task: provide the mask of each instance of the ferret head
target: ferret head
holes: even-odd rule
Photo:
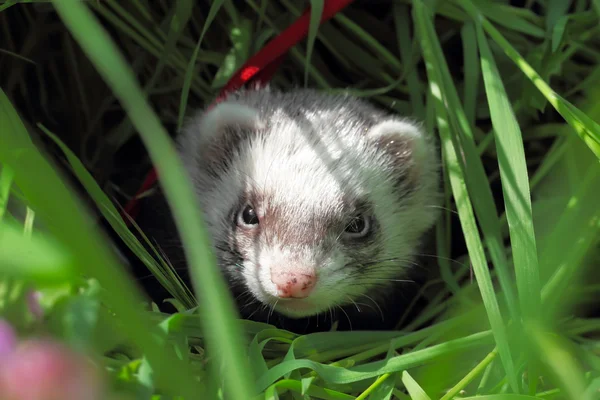
[[[215,107],[191,119],[179,138],[178,145],[184,163],[192,178],[222,268],[231,280],[242,284],[255,299],[292,318],[309,316],[358,301],[362,295],[372,297],[384,292],[392,281],[405,275],[413,262],[421,237],[437,218],[438,190],[438,163],[435,146],[415,123],[385,114],[366,103],[352,97],[327,95],[309,90],[297,90],[284,94],[264,89],[239,92]]]

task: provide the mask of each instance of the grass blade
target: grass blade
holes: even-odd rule
[[[324,0],[311,0],[310,20],[307,41],[307,48],[305,64],[304,79],[304,86],[306,87],[308,84],[309,70],[310,62],[315,42],[319,28],[324,6]]]
[[[435,48],[436,38],[430,18],[429,12],[422,0],[415,1],[414,8],[415,22],[418,30],[425,60],[432,96],[436,106],[438,125],[442,143],[442,147],[459,216],[472,264],[500,355],[513,390],[518,393],[519,389],[516,370],[510,350],[506,330],[492,284],[487,264],[466,185],[463,169],[459,160],[455,146],[452,139],[451,123],[448,117],[447,107],[451,107],[454,112],[459,106],[458,101],[453,101],[445,91],[445,81],[439,66],[444,64],[443,58],[438,55],[442,52]]]
[[[185,118],[189,94],[190,89],[195,70],[196,63],[199,53],[202,41],[210,25],[214,19],[217,13],[223,4],[224,0],[214,0],[212,3],[207,17],[201,33],[192,55],[189,61],[186,69],[184,81],[182,89],[179,109],[178,118],[177,131],[181,130]]]
[[[413,38],[410,37],[409,26],[409,10],[407,6],[395,2],[393,6],[394,20],[394,24],[402,62],[405,67],[407,83],[410,94],[410,98],[414,115],[423,121],[426,117],[425,108],[423,98],[423,86],[419,79],[418,73],[412,58]]]
[[[473,20],[478,21],[487,33],[503,50],[508,56],[517,66],[531,81],[545,97],[548,101],[574,129],[579,136],[588,146],[595,155],[600,159],[600,125],[595,122],[569,102],[554,91],[508,41],[504,37],[479,11],[477,7],[473,4],[471,0],[457,0],[470,16]]]
[[[475,122],[477,114],[477,96],[480,77],[480,72],[475,31],[473,23],[466,23],[461,30],[461,38],[463,42],[465,77],[464,91],[463,98],[465,113],[471,126],[475,126]]]
[[[431,399],[422,388],[406,370],[402,374],[402,380],[409,394],[413,400],[431,400]]]
[[[0,222],[2,222],[3,217],[8,208],[11,187],[14,173],[13,173],[12,169],[5,165],[0,165]]]
[[[77,277],[74,259],[64,246],[54,240],[38,234],[24,235],[22,227],[4,222],[0,224],[0,276],[20,279],[27,278],[43,285],[57,284],[74,281]]]
[[[440,400],[450,400],[452,399],[471,382],[488,367],[498,354],[497,348],[495,348],[474,368],[462,379],[443,396]]]
[[[437,67],[436,72],[439,76],[438,84],[443,84],[444,92],[448,103],[446,112],[448,123],[455,133],[452,137],[458,152],[463,154],[465,158],[457,158],[469,191],[469,197],[472,202],[484,236],[485,243],[489,251],[491,259],[494,264],[507,305],[513,319],[519,320],[519,313],[516,296],[513,287],[513,280],[509,270],[508,260],[504,246],[504,240],[499,219],[495,210],[496,206],[487,175],[474,142],[474,135],[459,97],[439,42],[432,26],[429,30],[429,41],[434,47],[436,51],[431,54]],[[476,47],[476,41],[471,44]]]
[[[557,375],[558,381],[563,393],[565,393],[567,399],[593,400],[596,395],[590,396],[585,396],[586,387],[586,383],[581,366],[568,349],[569,343],[553,332],[550,332],[541,325],[537,323],[526,323],[527,327],[526,332],[531,345],[540,356],[542,360],[547,366],[551,368],[551,373]]]
[[[492,338],[488,330],[423,349],[410,352],[384,360],[363,364],[349,368],[323,364],[306,359],[285,361],[275,366],[258,379],[257,385],[259,390],[264,390],[276,381],[290,372],[300,368],[307,368],[315,371],[323,381],[331,383],[341,384],[373,378],[389,373],[397,372],[430,362],[434,362],[443,357],[463,351],[470,351],[474,348],[490,344]]]
[[[481,58],[481,66],[494,132],[507,218],[508,222],[514,263],[522,313],[527,317],[534,318],[540,314],[540,283],[536,239],[533,225],[530,190],[528,180],[528,174],[521,131],[502,82],[492,54],[480,24],[476,25]]]
[[[0,143],[0,162],[11,167],[14,172],[14,181],[36,212],[43,217],[48,227],[58,240],[67,246],[75,259],[74,263],[79,269],[80,274],[95,277],[105,290],[111,294],[103,299],[120,320],[119,329],[127,335],[145,354],[152,363],[160,383],[169,393],[181,393],[187,396],[192,396],[202,390],[202,385],[196,383],[192,375],[163,343],[154,326],[139,310],[138,304],[142,304],[142,296],[118,262],[115,256],[105,244],[104,239],[93,227],[93,223],[84,211],[82,206],[69,191],[51,165],[42,157],[33,144],[25,127],[4,92],[0,88]]]
[[[201,212],[197,207],[189,179],[176,153],[174,146],[157,117],[150,108],[132,72],[114,44],[84,3],[55,1],[54,5],[62,19],[121,102],[142,138],[156,167],[182,238],[192,279],[199,301],[199,310],[203,319],[211,322],[204,325],[208,349],[216,363],[214,371],[224,368],[229,372],[225,376],[225,385],[232,398],[243,399],[253,397],[254,387],[243,345],[240,326],[231,296],[216,264],[204,226]],[[219,2],[215,2],[211,8],[213,18]]]
[[[145,248],[128,228],[117,209],[74,153],[54,134],[42,125],[38,125],[41,130],[52,139],[63,152],[69,163],[75,175],[79,180],[95,203],[101,213],[113,229],[128,246],[144,263],[161,284],[168,290],[170,294],[190,308],[196,305],[196,302],[189,290],[181,281],[176,271],[165,262],[161,265],[151,256]],[[147,240],[147,244],[151,246],[150,240]]]

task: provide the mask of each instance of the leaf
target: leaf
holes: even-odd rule
[[[21,227],[5,222],[0,222],[0,275],[35,281],[39,284],[46,285],[57,284],[73,280],[77,277],[74,257],[61,243],[44,235],[34,233],[29,237],[24,235]]]
[[[526,317],[534,318],[540,314],[540,283],[537,252],[536,238],[534,230],[527,168],[521,131],[515,116],[481,26],[477,24],[477,35],[481,56],[481,65],[495,138],[502,185],[511,242],[512,252],[514,262],[522,312]]]
[[[195,382],[190,374],[172,354],[158,347],[154,337],[147,334],[155,330],[148,320],[141,315],[136,305],[141,303],[141,294],[117,260],[112,250],[94,227],[90,217],[83,210],[83,206],[61,180],[51,164],[45,160],[33,145],[28,133],[4,92],[0,90],[0,162],[11,165],[15,174],[14,181],[37,214],[43,217],[54,237],[68,247],[74,258],[78,273],[95,277],[108,292],[116,295],[106,297],[105,301],[121,319],[128,321],[119,325],[120,331],[130,338],[135,338],[137,344],[154,363],[166,391],[172,389],[174,393],[197,393],[201,385]],[[62,3],[70,10],[85,6],[79,3],[68,4]],[[84,28],[90,28],[85,19],[75,18]]]
[[[397,72],[402,72],[402,64],[397,58],[369,33],[343,14],[339,13],[334,16],[334,20],[336,21],[368,46],[370,50],[377,55],[377,58],[383,61],[391,68],[392,68]]]
[[[546,28],[547,32],[553,31],[555,27],[560,20],[565,18],[569,9],[571,5],[571,0],[549,0],[547,5],[546,14]]]
[[[465,79],[463,99],[464,107],[466,116],[471,126],[475,126],[475,122],[477,115],[477,108],[478,104],[477,100],[479,84],[481,78],[480,69],[480,64],[477,49],[475,25],[471,22],[466,22],[461,29],[461,38],[463,41],[464,63],[464,70]]]
[[[588,146],[599,159],[600,157],[600,125],[579,110],[573,105],[555,92],[504,37],[479,11],[477,7],[473,4],[471,0],[458,0],[462,6],[473,19],[478,21],[487,33],[504,51],[508,56],[527,77],[533,83],[549,102],[574,129],[579,136]]]
[[[461,139],[464,149],[464,155],[468,161],[480,162],[476,156],[471,136],[461,135],[461,128],[454,135],[460,138],[453,137],[452,130],[460,127],[466,131],[470,131],[456,93],[452,86],[447,67],[431,22],[430,13],[422,1],[417,1],[414,8],[415,22],[419,33],[433,100],[436,106],[438,127],[440,132],[443,153],[447,167],[451,185],[470,258],[501,358],[513,390],[518,392],[519,388],[517,373],[511,353],[505,326],[494,290],[474,216],[470,197],[466,187],[465,174],[472,173],[475,164],[467,169],[462,165],[463,160],[459,159],[456,146]],[[499,228],[497,220],[490,219],[489,212],[495,208],[479,203],[474,203],[480,205],[479,217],[483,227],[494,240],[492,244],[499,245]],[[496,253],[498,262],[499,273],[506,273],[504,255],[497,246]],[[474,201],[486,200],[491,202],[488,185],[485,196],[473,195]],[[478,186],[473,185],[475,177],[485,185],[485,173],[483,178],[479,176],[471,176],[471,190],[475,191]],[[505,282],[505,294],[510,304],[513,298],[508,290],[510,286]],[[460,122],[450,119],[453,112],[460,116]],[[481,174],[481,169],[475,171]],[[508,280],[505,275],[504,280]]]
[[[552,28],[552,52],[556,52],[561,44],[562,40],[565,30],[567,24],[569,20],[569,16],[565,15],[560,18]]]
[[[368,398],[370,400],[388,400],[392,399],[392,397],[395,387],[396,382],[395,381],[395,375],[384,381],[371,392]]]
[[[307,50],[305,63],[304,82],[304,86],[307,86],[308,84],[309,67],[314,45],[316,39],[322,16],[324,5],[324,0],[310,0],[311,5],[310,12],[310,19],[308,35],[307,40]]]
[[[570,349],[570,340],[561,337],[554,332],[550,331],[547,327],[537,322],[531,321],[525,323],[526,327],[527,338],[531,346],[538,354],[542,362],[551,367],[553,374],[558,380],[558,384],[565,398],[571,399],[594,400],[590,397],[585,399],[584,395],[586,388],[586,380],[582,366]]]
[[[410,93],[410,97],[412,106],[412,110],[415,116],[421,120],[425,120],[425,109],[423,95],[423,86],[419,79],[418,73],[411,56],[414,40],[410,37],[409,28],[409,10],[407,6],[394,3],[393,8],[394,20],[394,24],[402,62],[406,69],[410,69],[406,74],[407,83]]]
[[[314,381],[316,377],[312,376],[310,377],[304,378],[301,380],[302,388],[301,394],[304,395],[306,395],[311,386]]]
[[[1,224],[4,215],[8,208],[10,194],[10,190],[12,183],[14,173],[9,166],[5,165],[0,165],[0,222]]]
[[[138,381],[143,388],[138,394],[142,398],[147,398],[151,396],[154,392],[154,386],[153,371],[152,367],[148,361],[144,356],[137,372]]]
[[[431,400],[430,398],[420,386],[412,377],[407,371],[403,371],[402,376],[402,380],[409,394],[413,400]]]
[[[211,4],[208,15],[205,22],[201,33],[187,66],[183,85],[181,95],[178,118],[177,131],[181,130],[184,121],[191,84],[194,74],[197,59],[199,54],[200,48],[203,38],[219,10],[223,4],[224,0],[213,0]]]
[[[240,24],[231,28],[230,31],[230,39],[233,44],[233,46],[225,57],[221,66],[217,72],[211,86],[214,89],[223,87],[233,75],[243,64],[248,58],[250,53],[251,45],[253,41],[252,32],[253,25],[251,20],[243,17]]]
[[[440,400],[452,400],[455,396],[475,379],[475,377],[482,373],[489,371],[488,368],[496,357],[498,353],[497,348],[494,348],[483,360],[455,385],[449,390],[446,393]]]
[[[276,382],[267,389],[263,397],[266,399],[278,399],[278,390],[279,388],[283,394],[286,391],[292,391],[292,395],[298,395],[302,396],[303,398],[310,399],[339,400],[355,400],[355,397],[333,390],[312,385],[307,389],[307,395],[302,395],[303,382],[297,380],[285,379]],[[293,398],[298,398],[297,396]]]
[[[153,258],[126,225],[118,211],[114,205],[79,159],[57,136],[42,125],[38,123],[38,127],[48,136],[52,139],[57,146],[61,149],[73,171],[73,172],[97,206],[100,212],[113,229],[138,258],[146,265],[151,272],[169,293],[185,303],[187,307],[191,307],[196,303],[188,288],[182,283],[175,270],[168,264],[159,257],[156,257],[164,263],[160,266],[157,261]],[[151,247],[153,247],[148,239],[147,244]]]
[[[211,322],[204,325],[208,351],[218,366],[228,370],[225,380],[225,389],[232,397],[240,400],[252,397],[255,392],[245,352],[239,323],[235,318],[237,313],[223,277],[217,267],[209,238],[203,223],[202,213],[197,205],[190,181],[167,133],[145,98],[131,70],[113,42],[92,13],[83,3],[54,1],[54,5],[64,23],[120,101],[145,144],[156,168],[169,203],[186,252],[186,261],[190,267],[190,274],[199,298],[199,309],[202,320]],[[203,36],[223,1],[214,1],[212,5],[200,38],[195,50],[196,55]],[[186,81],[188,89],[195,60],[195,55],[191,60]],[[190,392],[191,386],[184,380],[180,383]],[[157,376],[161,376],[157,365],[153,364]],[[187,100],[187,88],[183,89],[183,95]],[[182,100],[182,109],[186,106]]]
[[[369,394],[369,400],[390,400],[396,385],[396,381],[397,373],[392,374],[385,374],[378,378],[371,388],[375,385],[374,389],[371,390]],[[386,359],[392,358],[395,354],[395,350],[394,341],[390,341],[388,351],[386,355]]]
[[[486,331],[458,339],[452,340],[420,350],[411,352],[385,360],[372,362],[348,368],[327,365],[304,359],[299,359],[283,362],[273,367],[259,378],[256,383],[258,390],[262,391],[290,372],[302,368],[312,369],[325,382],[336,384],[343,384],[373,378],[388,373],[397,372],[434,361],[441,357],[463,351],[469,351],[484,344],[488,346],[492,339],[491,332]]]
[[[254,337],[249,346],[248,352],[250,364],[258,377],[268,371],[268,367],[262,353],[263,347],[269,342],[270,338],[259,343],[258,340],[259,335],[257,333]]]
[[[472,397],[461,397],[461,400],[471,400],[469,399],[478,400],[533,400],[540,399],[540,397],[535,397],[526,395],[514,394],[497,394],[493,395],[484,395]]]
[[[87,351],[90,346],[98,322],[100,305],[99,300],[93,296],[84,295],[65,298],[63,303],[58,309],[52,311],[58,311],[59,315],[56,317],[60,319],[60,325],[62,332],[62,336],[70,342],[70,343],[81,351]]]

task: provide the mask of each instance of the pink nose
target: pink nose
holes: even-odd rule
[[[308,296],[316,284],[316,276],[313,274],[291,273],[284,272],[282,273],[271,273],[271,280],[276,285],[277,291],[277,295],[281,298],[304,298]]]

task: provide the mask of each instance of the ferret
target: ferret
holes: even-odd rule
[[[359,98],[346,94],[328,94],[312,89],[277,90],[265,87],[236,91],[212,108],[192,115],[176,139],[177,150],[194,186],[219,265],[237,299],[242,317],[269,321],[288,329],[309,320],[348,320],[349,326],[372,328],[374,320],[385,318],[384,308],[400,315],[401,310],[393,299],[405,298],[407,277],[411,277],[426,237],[438,217],[440,196],[439,162],[435,140],[415,121],[390,114]],[[178,270],[185,269],[185,260],[164,196],[157,195],[142,207],[146,228]],[[389,321],[386,328],[398,321]]]

